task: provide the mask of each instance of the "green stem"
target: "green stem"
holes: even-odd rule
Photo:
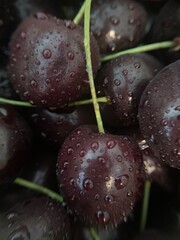
[[[79,23],[83,17],[85,9],[85,2],[84,2],[80,9],[78,13],[74,19],[73,21],[75,24],[79,24]]]
[[[92,65],[91,60],[90,41],[90,14],[91,4],[91,0],[86,0],[85,3],[86,3],[85,7],[84,24],[84,45],[86,56],[87,70],[90,84],[91,94],[93,101],[94,109],[96,117],[98,128],[100,133],[104,133],[104,129],[102,119],[99,108],[99,106],[96,95],[95,86],[93,76]]]
[[[32,103],[20,101],[7,99],[3,98],[0,98],[0,104],[8,104],[16,106],[27,107],[35,107],[37,106],[30,104]]]
[[[68,104],[69,107],[73,106],[77,106],[91,104],[93,103],[93,99],[89,99],[85,100],[82,100],[73,102]],[[106,98],[108,97],[100,97],[96,99],[98,100],[97,101],[100,103],[107,103],[110,101]]]
[[[95,229],[94,228],[90,228],[90,232],[92,237],[93,237],[94,240],[100,240],[100,239]]]
[[[112,54],[109,55],[101,58],[101,62],[103,62],[111,60],[118,57],[122,55],[129,54],[131,54],[145,52],[161,49],[170,48],[174,47],[178,44],[174,42],[176,41],[163,41],[165,42],[151,43],[153,44],[144,45],[129,49],[116,53]]]
[[[63,197],[55,192],[47,188],[42,186],[29,181],[21,178],[16,178],[14,182],[15,183],[21,186],[37,191],[46,195],[52,198],[53,199],[58,201],[62,203],[63,201]]]
[[[142,209],[141,216],[140,231],[144,231],[146,226],[147,220],[148,211],[149,205],[150,192],[151,186],[151,182],[148,180],[146,180],[144,184],[144,191],[143,200]]]

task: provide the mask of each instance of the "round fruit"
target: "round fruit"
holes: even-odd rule
[[[127,220],[128,216],[134,207],[136,201],[141,193],[141,168],[142,158],[140,150],[136,143],[133,139],[123,136],[117,136],[109,134],[89,133],[79,127],[70,134],[66,139],[59,153],[57,165],[57,176],[60,190],[63,194],[67,203],[79,216],[87,225],[104,226],[104,227],[115,226],[119,223]]]
[[[119,120],[119,127],[133,125],[137,124],[137,118],[139,101],[144,89],[147,85],[162,67],[162,64],[156,59],[152,56],[144,53],[138,54],[128,54],[117,58],[110,61],[103,66],[101,72],[100,70],[99,78],[102,79],[102,84],[104,88],[105,93],[110,99],[112,103],[115,113]]]
[[[45,197],[37,198],[28,200],[15,206],[11,209],[0,216],[0,239],[22,239],[31,240],[29,239],[37,240],[41,239],[46,240],[69,240],[71,235],[70,230],[70,225],[69,220],[65,211],[62,206],[58,203]]]
[[[58,18],[39,12],[32,16],[28,17],[22,22],[14,33],[11,39],[9,48],[10,52],[9,69],[10,78],[15,89],[22,99],[36,105],[46,107],[56,107],[73,101],[77,99],[86,91],[89,86],[88,77],[86,70],[86,65],[83,38],[83,31],[81,27],[76,25],[71,21],[56,19]],[[99,67],[99,50],[95,40],[92,36],[91,41],[91,50],[94,75]]]
[[[139,112],[139,122],[141,130],[147,142],[153,150],[155,154],[165,163],[171,166],[176,168],[180,168],[180,61],[176,61],[162,69],[153,79],[148,85],[143,93],[140,103]]]
[[[135,1],[131,0],[99,0],[97,1],[93,1],[91,13],[91,29],[98,43],[101,53],[113,52],[134,46],[140,42],[145,33],[145,28],[147,19],[146,16],[146,12],[142,5]]]
[[[29,128],[27,124],[16,111],[12,106],[0,105],[0,184],[9,182],[15,179],[18,175],[22,169],[26,161],[28,161],[31,152],[32,142],[32,136]]]

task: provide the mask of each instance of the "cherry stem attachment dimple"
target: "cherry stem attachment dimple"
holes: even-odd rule
[[[84,2],[76,16],[73,21],[75,24],[79,24],[81,20],[83,17],[85,9],[85,0]]]
[[[126,54],[130,54],[146,52],[155,50],[171,48],[176,48],[176,47],[178,43],[174,40],[175,41],[166,41],[160,42],[144,45],[129,49],[112,54],[105,56],[101,58],[101,62],[105,62],[113,59]]]
[[[84,45],[86,57],[87,70],[89,79],[91,94],[93,102],[94,109],[98,127],[98,129],[100,133],[104,133],[105,132],[104,129],[101,115],[98,102],[97,99],[95,87],[93,76],[92,64],[91,59],[90,40],[90,14],[91,4],[91,0],[86,0],[85,3],[84,23]]]
[[[143,197],[142,210],[141,215],[140,230],[141,232],[144,231],[146,226],[148,213],[149,204],[150,194],[151,186],[151,182],[148,180],[147,179],[144,183],[144,192]]]

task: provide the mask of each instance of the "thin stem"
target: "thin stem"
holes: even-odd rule
[[[91,104],[93,103],[93,99],[89,99],[85,100],[82,100],[74,102],[68,104],[69,107],[73,106],[77,106]],[[108,97],[101,97],[97,98],[97,101],[100,103],[107,103],[110,101],[106,98]]]
[[[90,232],[92,237],[93,237],[94,240],[100,240],[100,239],[95,229],[94,228],[90,228]]]
[[[163,42],[154,43],[150,44],[144,45],[129,49],[116,53],[112,54],[109,55],[101,58],[101,62],[103,62],[111,60],[118,57],[122,55],[129,54],[145,52],[161,49],[170,48],[176,47],[175,46],[178,44],[174,42],[176,41],[165,41]]]
[[[32,103],[20,101],[7,99],[3,98],[0,98],[0,104],[8,104],[16,106],[27,107],[35,107],[37,106],[30,104]]]
[[[55,192],[47,188],[42,186],[29,181],[21,178],[16,178],[14,182],[15,183],[21,186],[37,191],[46,195],[52,198],[53,199],[58,201],[62,203],[63,201],[63,197]]]
[[[84,2],[80,9],[78,13],[74,19],[73,21],[75,24],[79,24],[79,23],[83,17],[85,9],[85,0]]]
[[[86,0],[85,3],[86,3],[85,7],[84,26],[84,44],[86,56],[87,70],[90,84],[91,94],[93,101],[94,109],[96,117],[98,128],[100,133],[104,133],[104,129],[102,120],[99,108],[99,106],[96,95],[95,86],[93,76],[92,65],[91,60],[90,41],[90,14],[91,4],[91,0]]]
[[[143,200],[142,209],[141,216],[140,231],[144,231],[146,226],[147,220],[148,211],[149,205],[150,192],[151,186],[151,182],[148,180],[146,180],[144,184],[144,191]]]

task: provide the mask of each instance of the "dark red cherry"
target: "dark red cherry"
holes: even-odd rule
[[[31,151],[32,140],[32,136],[29,127],[25,121],[16,111],[13,107],[10,106],[0,105],[0,184],[9,182],[13,180],[17,176],[18,176],[23,167],[29,159]]]
[[[136,44],[140,42],[145,33],[146,20],[146,12],[144,8],[138,2],[131,0],[100,0],[96,1],[93,1],[91,13],[91,29],[99,45],[100,51],[102,53],[106,53],[118,51],[123,49],[132,47],[136,45]]]
[[[48,107],[56,107],[73,101],[79,98],[89,87],[88,77],[86,69],[85,53],[83,39],[83,29],[79,26],[70,21],[57,19],[58,18],[39,12],[32,16],[28,17],[21,23],[12,36],[9,47],[10,52],[9,67],[9,73],[11,81],[16,91],[20,96],[22,100],[28,101],[39,106]],[[99,51],[95,39],[91,36],[91,50],[93,69],[95,74],[99,66]]]
[[[102,85],[107,96],[109,96],[112,103],[115,113],[119,120],[119,127],[133,125],[137,124],[138,105],[141,96],[146,86],[152,79],[162,67],[162,64],[152,56],[147,54],[128,54],[115,59],[110,61],[103,66],[99,77],[102,81]]]
[[[31,119],[34,127],[39,136],[47,143],[52,146],[56,147],[60,148],[59,147],[63,142],[70,132],[72,131],[79,126],[85,124],[95,124],[96,122],[93,107],[91,106],[85,105],[87,106],[79,106],[75,108],[62,108],[64,109],[57,111],[59,112],[55,112],[45,109],[37,109],[35,112],[34,110],[32,116],[31,114]]]
[[[69,206],[79,215],[80,219],[88,225],[102,226],[106,227],[111,226],[115,226],[119,223],[127,220],[128,215],[131,213],[137,200],[141,194],[141,168],[142,158],[140,150],[136,143],[133,139],[123,136],[117,136],[109,134],[89,133],[85,133],[80,127],[75,130],[67,137],[60,150],[57,163],[57,177],[60,190]]]
[[[1,214],[0,219],[0,239],[18,239],[31,240],[29,239],[37,240],[41,239],[46,240],[51,240],[49,239],[58,240],[70,240],[71,232],[69,220],[66,212],[60,204],[53,200],[49,199],[45,197],[30,199],[15,206],[5,213]]]
[[[139,108],[139,120],[140,128],[144,137],[151,148],[161,161],[171,166],[176,168],[180,168],[180,60],[167,66],[160,71],[153,79],[148,85],[142,95]]]

